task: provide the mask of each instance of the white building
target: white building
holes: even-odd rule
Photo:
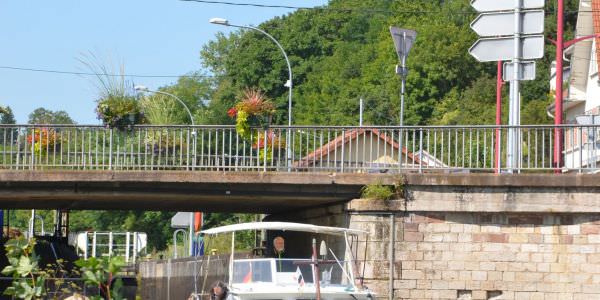
[[[600,38],[591,38],[577,42],[565,51],[566,64],[571,66],[565,69],[566,80],[563,105],[564,111],[564,124],[575,124],[590,125],[585,123],[590,121],[596,115],[600,115],[600,79],[598,75],[600,50]],[[565,130],[564,164],[566,168],[595,167],[600,153],[600,146],[597,142],[598,136],[597,130],[585,127],[580,130],[578,129]],[[575,39],[600,33],[600,0],[580,0]],[[555,64],[552,65],[550,88],[555,91]],[[548,108],[550,113],[554,115],[554,104]],[[580,116],[589,115],[586,122]]]

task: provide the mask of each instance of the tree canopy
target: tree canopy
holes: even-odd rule
[[[31,124],[75,124],[74,120],[69,116],[67,112],[60,110],[56,111],[49,110],[41,107],[36,109],[31,113],[29,115],[28,123]]]
[[[408,58],[407,97],[405,111],[405,124],[493,124],[495,117],[493,110],[495,103],[495,63],[479,63],[468,54],[468,48],[478,38],[468,25],[476,17],[467,0],[443,1],[420,0],[414,1],[384,1],[332,0],[324,9],[302,10],[264,22],[258,26],[275,37],[285,49],[291,61],[294,76],[293,111],[294,124],[337,125],[354,125],[358,123],[359,98],[365,99],[365,123],[376,125],[396,125],[399,120],[399,89],[400,79],[393,70],[398,61],[389,32],[391,25],[417,30],[416,42]],[[216,76],[209,115],[204,121],[210,123],[230,122],[225,115],[227,108],[232,106],[243,89],[256,86],[274,100],[278,109],[273,122],[284,124],[287,117],[287,90],[283,85],[287,78],[287,67],[278,48],[262,34],[251,30],[241,30],[228,35],[220,34],[202,48],[200,54],[203,67]],[[543,108],[549,102],[549,66],[553,58],[554,47],[548,45],[545,57],[539,61],[536,80],[524,84],[522,94],[524,114],[535,111],[527,107]],[[550,122],[545,113],[529,115],[522,120],[539,124]],[[555,29],[554,13],[548,13],[546,23],[547,31],[551,37]],[[575,16],[571,14],[567,19],[567,31],[574,28]],[[547,12],[554,12],[554,4],[548,3]],[[489,112],[472,114],[477,108]],[[574,8],[577,3],[568,3],[567,9]]]

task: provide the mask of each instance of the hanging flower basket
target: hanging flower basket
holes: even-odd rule
[[[269,101],[263,93],[255,89],[249,89],[244,92],[242,99],[233,107],[228,110],[227,115],[236,120],[236,130],[239,135],[247,139],[250,139],[250,127],[258,127],[266,129],[270,126],[275,108],[271,101]]]
[[[145,119],[144,115],[140,108],[137,100],[133,97],[109,97],[99,101],[96,110],[98,119],[102,120],[104,125],[110,128],[127,129],[134,125],[144,123]]]

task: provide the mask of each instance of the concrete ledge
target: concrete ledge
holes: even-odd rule
[[[511,186],[514,187],[600,187],[600,174],[553,174],[549,173],[543,174],[494,174],[482,173],[460,174],[449,174],[427,173],[425,174],[405,174],[404,177],[407,185],[416,186],[428,186],[432,185],[455,186],[493,186],[498,187],[502,186],[507,187]]]
[[[296,184],[305,185],[318,184],[363,185],[376,182],[386,184],[397,184],[402,178],[397,174],[338,173],[282,172],[241,172],[219,171],[152,171],[148,170],[130,171],[94,170],[0,170],[0,182],[93,182],[104,181],[127,182],[171,182],[194,183],[233,183]],[[480,173],[458,174],[425,173],[423,174],[408,173],[402,175],[406,185],[413,186],[446,186],[535,187],[600,187],[600,174],[496,174]]]
[[[521,213],[600,213],[600,188],[583,187],[575,188],[568,188],[558,187],[554,188],[544,187],[535,188],[525,187],[474,187],[464,186],[460,187],[450,186],[408,186],[406,192],[408,199],[403,199],[386,201],[367,199],[356,199],[349,202],[346,208],[351,211],[374,212],[506,212]]]
[[[350,185],[364,185],[378,181],[388,184],[392,184],[397,176],[382,174],[344,173],[312,173],[290,172],[256,172],[204,171],[167,171],[155,170],[123,171],[101,170],[87,170],[83,171],[71,170],[0,170],[0,182],[99,182],[103,181],[126,182],[158,182],[201,183],[216,183],[223,184],[232,183],[269,184],[289,184],[302,185],[325,184]]]

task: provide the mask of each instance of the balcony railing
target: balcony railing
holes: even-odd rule
[[[600,126],[565,125],[556,127],[548,125],[532,126],[409,126],[401,127],[379,126],[358,127],[348,126],[273,126],[267,129],[254,128],[244,137],[237,134],[234,126],[136,126],[124,129],[111,129],[99,126],[69,125],[0,125],[0,168],[20,170],[43,170],[58,169],[81,170],[138,170],[239,171],[332,172],[394,173],[403,172],[505,172],[552,171],[556,169],[553,157],[555,130],[560,132],[565,146],[561,171],[590,172],[598,170],[596,163],[600,149],[598,142]],[[512,131],[518,137],[514,162],[507,168],[507,134]]]

